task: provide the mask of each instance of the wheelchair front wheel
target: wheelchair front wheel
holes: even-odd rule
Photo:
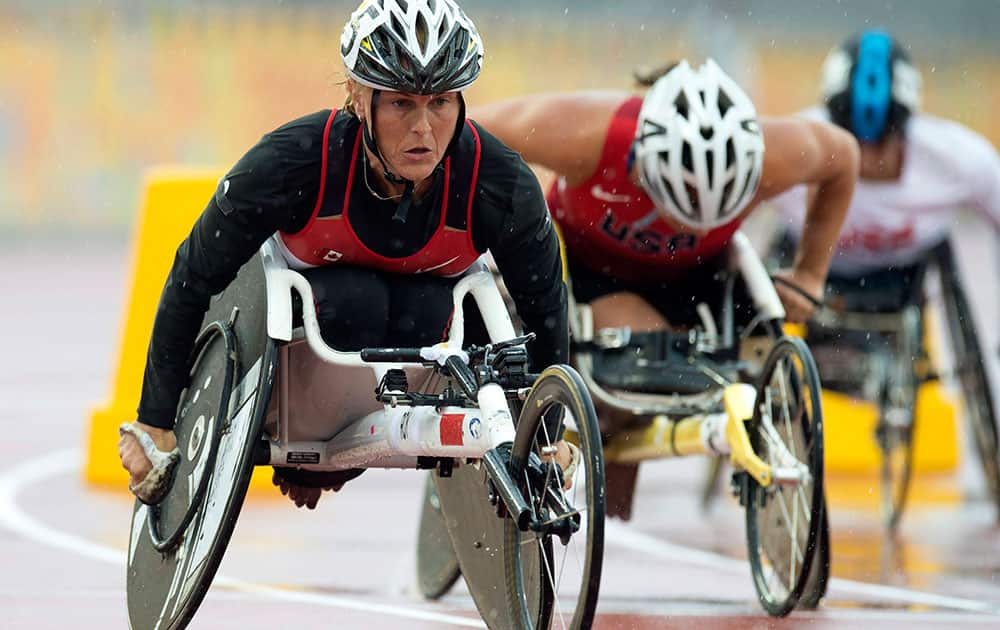
[[[542,531],[521,531],[512,518],[504,519],[504,560],[508,602],[512,616],[523,628],[590,628],[593,623],[599,590],[604,545],[605,491],[602,445],[593,403],[579,375],[569,366],[548,367],[539,377],[524,402],[517,424],[510,465],[511,475],[523,491],[537,521],[548,524]],[[569,489],[563,489],[561,470],[552,458],[553,445],[562,437],[578,446],[581,457]],[[542,590],[541,606],[529,607],[524,584],[536,585]],[[522,564],[522,553],[541,558],[540,567],[531,562]],[[542,575],[525,575],[540,569]]]
[[[817,601],[827,580],[829,567],[824,561],[812,567],[824,534],[823,451],[823,429],[818,371],[807,347],[800,338],[783,337],[777,342],[766,360],[758,386],[754,412],[748,430],[754,451],[773,468],[795,468],[809,473],[801,480],[787,484],[773,483],[764,488],[746,473],[740,473],[743,502],[745,506],[748,552],[754,583],[761,605],[772,616],[785,616],[796,606],[807,587],[818,592]]]
[[[881,453],[880,475],[881,483],[881,512],[886,529],[891,532],[897,529],[903,513],[911,483],[914,449],[914,435],[916,420],[917,381],[908,357],[904,356],[902,360],[909,366],[908,382],[896,384],[890,382],[884,386],[904,390],[896,392],[903,397],[893,402],[889,392],[880,393],[879,420],[875,430],[875,439]]]

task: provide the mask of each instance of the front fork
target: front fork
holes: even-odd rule
[[[485,427],[494,446],[484,453],[482,460],[490,482],[490,502],[497,507],[498,515],[511,517],[521,531],[531,530],[541,534],[557,534],[565,545],[573,533],[579,529],[580,516],[566,501],[561,488],[562,472],[557,464],[543,462],[537,453],[532,452],[527,462],[513,462],[512,455],[515,429],[503,389],[497,383],[489,383],[479,388],[477,396],[480,408],[483,412]],[[512,469],[523,470],[525,477],[523,484],[511,476]],[[541,493],[541,501],[535,501],[531,489]],[[522,488],[527,489],[531,504],[526,498]]]

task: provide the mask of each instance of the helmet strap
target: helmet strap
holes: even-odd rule
[[[450,156],[457,145],[466,121],[466,106],[462,92],[458,92],[457,96],[460,108],[459,115],[457,119],[456,126],[453,136],[444,154],[444,158]]]
[[[366,148],[377,157],[383,169],[383,176],[390,182],[396,184],[411,184],[410,188],[412,189],[412,182],[390,172],[387,167],[386,162],[379,149],[376,141],[374,137],[375,112],[378,99],[382,90],[374,89],[372,95],[369,111],[369,120],[365,121],[363,135]]]
[[[364,122],[363,138],[366,148],[377,157],[383,169],[383,176],[391,183],[404,185],[404,190],[392,219],[396,222],[405,223],[412,205],[414,182],[390,172],[374,138],[375,108],[382,90],[373,90],[368,120]],[[460,108],[455,131],[442,160],[450,155],[456,146],[466,120],[466,104],[460,91],[458,97]]]

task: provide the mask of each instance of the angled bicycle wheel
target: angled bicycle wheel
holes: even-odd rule
[[[448,592],[461,576],[461,570],[442,513],[441,502],[436,490],[432,472],[427,475],[423,504],[418,532],[417,558],[416,563],[418,588],[425,598],[434,600],[438,599]]]
[[[512,477],[524,493],[536,520],[547,525],[543,531],[521,531],[512,518],[505,519],[504,559],[508,599],[511,616],[522,628],[590,628],[593,624],[601,576],[604,540],[605,492],[602,446],[593,404],[579,375],[569,366],[548,367],[538,378],[523,405],[517,424],[510,465]],[[555,445],[560,436],[577,445],[582,455],[568,490],[562,483],[563,473],[554,460]],[[535,583],[535,562],[522,562],[526,558],[541,558],[543,606],[529,606],[525,585]]]
[[[943,253],[941,260],[941,276],[944,306],[954,358],[955,371],[962,391],[965,413],[982,467],[989,496],[1000,514],[1000,454],[993,397],[970,306],[960,280],[957,267],[948,247]]]
[[[885,368],[878,399],[879,417],[875,432],[875,439],[880,451],[881,510],[883,522],[887,530],[893,531],[898,527],[905,507],[912,476],[914,446],[913,439],[917,419],[915,411],[919,380],[915,371],[914,362],[920,351],[921,315],[919,306],[909,306],[902,312],[903,324],[902,330],[896,341],[895,348]]]
[[[799,479],[762,486],[746,473],[742,473],[748,552],[755,587],[762,607],[772,616],[785,616],[795,607],[809,582],[814,585],[825,584],[828,566],[820,566],[817,575],[811,572],[825,522],[823,486],[823,431],[818,371],[807,347],[801,339],[784,337],[776,343],[765,363],[758,386],[755,408],[748,430],[754,450],[780,478],[782,471],[796,473]]]

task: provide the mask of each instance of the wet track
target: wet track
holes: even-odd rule
[[[733,501],[724,498],[706,515],[697,506],[703,460],[660,462],[643,467],[633,522],[609,522],[598,628],[843,628],[1000,627],[1000,529],[983,495],[974,463],[966,459],[960,474],[921,482],[936,499],[915,502],[894,545],[884,540],[877,517],[875,480],[830,480],[834,579],[821,609],[772,621],[757,605],[745,556],[743,515]],[[69,242],[8,245],[0,256],[4,302],[0,312],[6,356],[0,368],[0,420],[4,429],[0,451],[0,628],[127,628],[124,561],[131,505],[128,495],[84,486],[80,470],[88,409],[105,398],[117,350],[128,251],[120,242]],[[250,494],[217,579],[190,628],[417,628],[484,627],[460,585],[437,604],[421,601],[414,586],[414,546],[422,476],[410,471],[370,471],[334,495],[327,495],[315,512],[300,511],[275,492]],[[974,296],[980,321],[996,322],[996,287],[977,286]],[[995,260],[970,228],[962,252],[964,265]]]

